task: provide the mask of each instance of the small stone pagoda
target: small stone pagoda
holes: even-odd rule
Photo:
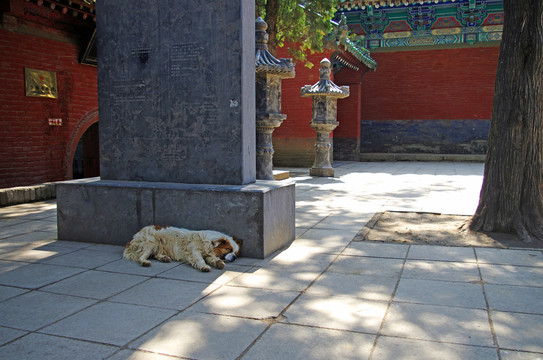
[[[256,153],[256,178],[260,180],[273,180],[273,151],[272,134],[275,128],[279,127],[286,118],[286,114],[281,114],[281,78],[295,78],[295,69],[291,59],[276,59],[268,50],[268,35],[266,31],[268,26],[264,20],[259,17],[256,21],[255,25],[256,45]]]
[[[330,80],[331,72],[331,63],[326,57],[321,61],[320,78],[316,84],[303,86],[300,93],[302,97],[313,97],[312,112],[312,118],[310,125],[317,133],[315,162],[310,170],[310,176],[316,176],[329,177],[334,176],[334,170],[331,163],[330,152],[332,146],[330,142],[330,133],[340,124],[337,120],[337,100],[349,96],[349,86],[343,86],[339,87]]]

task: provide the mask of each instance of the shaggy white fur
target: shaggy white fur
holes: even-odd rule
[[[231,236],[212,230],[194,231],[175,227],[151,225],[143,228],[135,234],[132,240],[127,244],[123,254],[124,258],[138,262],[143,266],[152,266],[148,258],[153,257],[162,262],[179,261],[188,263],[195,268],[201,271],[207,272],[211,270],[210,265],[219,269],[224,268],[225,264],[221,258],[230,261],[234,261],[240,251],[240,245]]]

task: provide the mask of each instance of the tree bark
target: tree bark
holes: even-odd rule
[[[265,20],[268,25],[267,32],[269,36],[268,43],[268,49],[271,54],[275,56],[278,44],[277,39],[278,27],[279,5],[279,0],[267,0],[265,8],[266,12]]]
[[[477,231],[515,232],[524,241],[543,241],[543,159],[543,0],[504,0],[504,25],[495,84],[495,93],[483,182],[478,208],[471,220],[470,228]]]

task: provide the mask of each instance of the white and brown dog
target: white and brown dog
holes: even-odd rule
[[[225,266],[224,260],[230,262],[235,260],[240,252],[241,241],[219,232],[210,230],[194,231],[175,227],[151,225],[143,228],[135,234],[132,240],[127,244],[123,254],[123,258],[139,262],[143,266],[152,266],[148,258],[152,257],[162,262],[169,262],[173,260],[188,263],[195,268],[208,273],[211,269],[209,265],[222,270]]]

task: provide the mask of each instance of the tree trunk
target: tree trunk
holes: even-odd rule
[[[268,49],[271,54],[275,56],[278,44],[277,39],[278,26],[279,6],[279,0],[266,0],[266,13],[265,20],[268,25],[267,32],[269,36],[268,43]]]
[[[543,0],[504,0],[504,25],[495,84],[495,93],[483,182],[478,208],[471,221],[470,227],[474,230],[505,232],[515,232],[522,240],[527,242],[536,240],[543,241],[543,176],[543,25]]]

